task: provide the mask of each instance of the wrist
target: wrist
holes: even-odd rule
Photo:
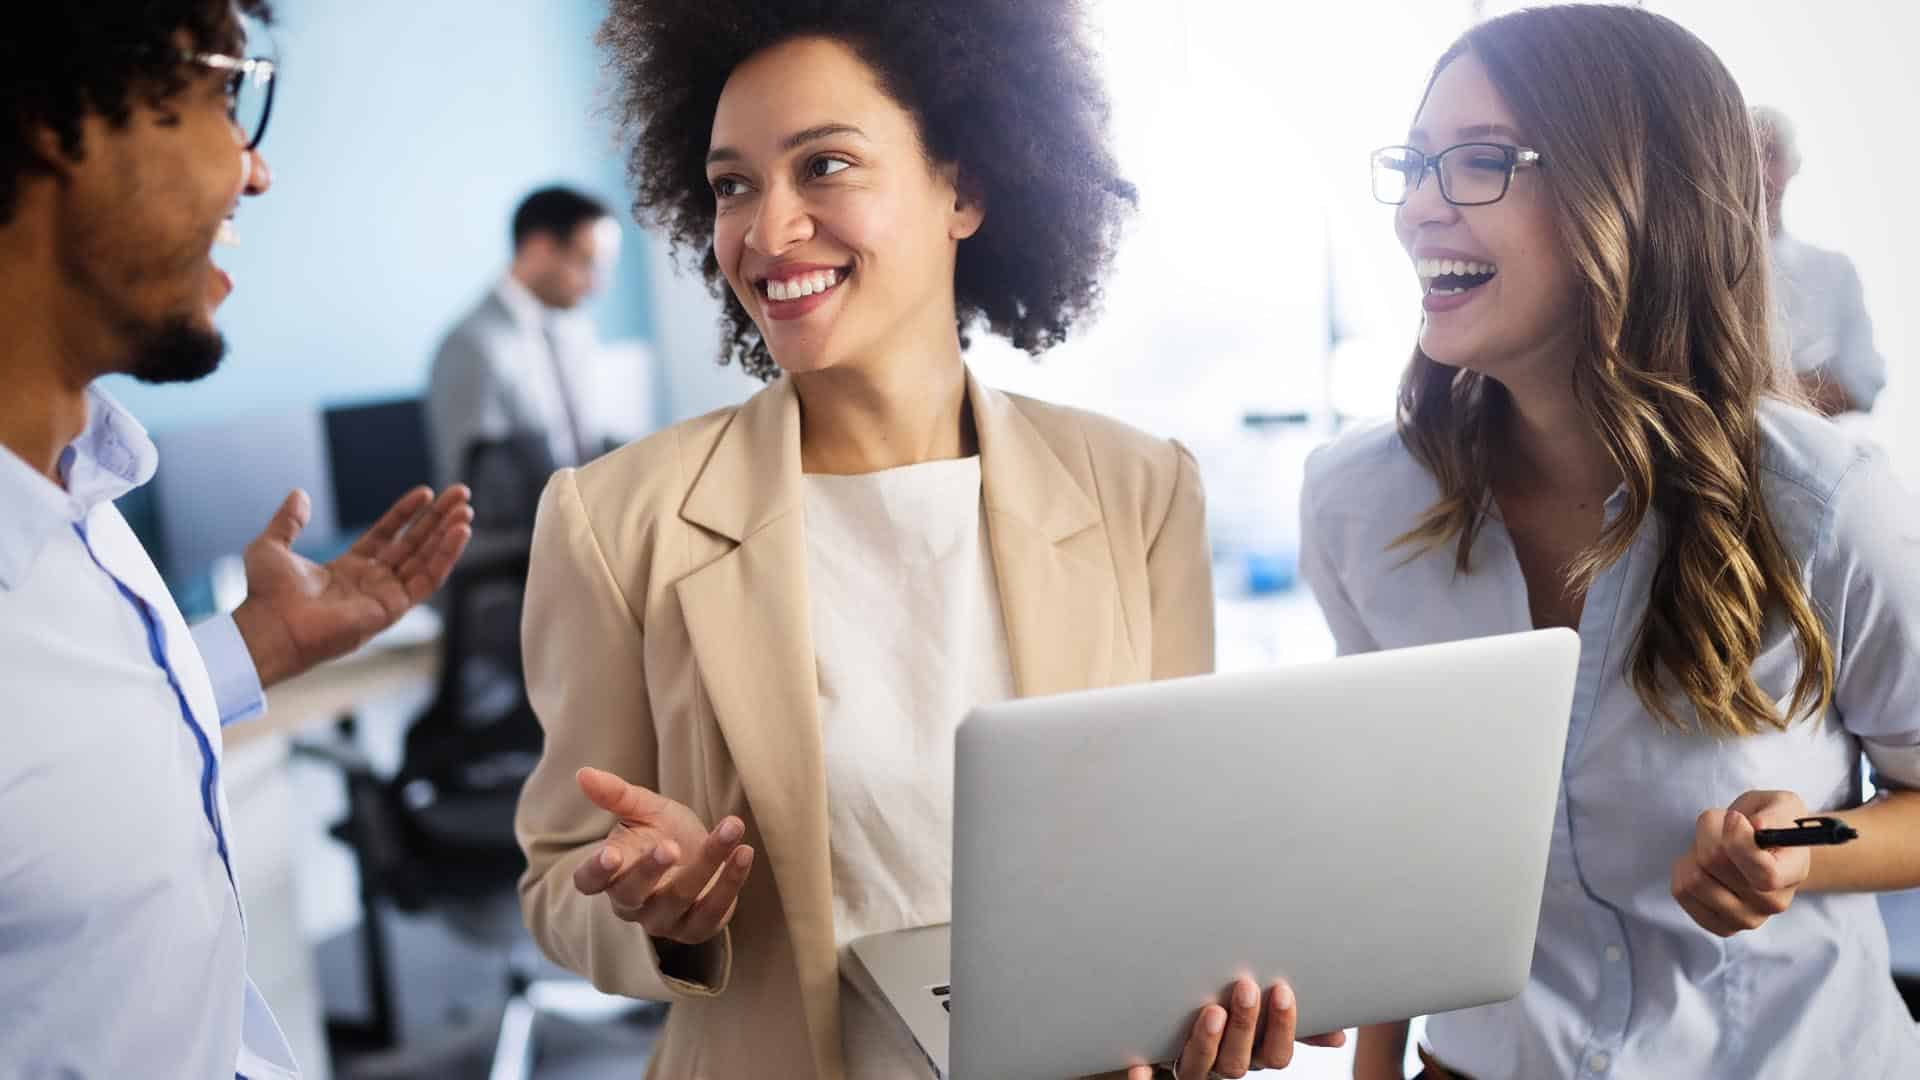
[[[234,610],[232,617],[253,662],[262,688],[268,688],[296,673],[297,661],[295,648],[283,621],[254,598],[248,598]]]

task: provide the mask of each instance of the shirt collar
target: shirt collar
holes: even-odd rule
[[[20,587],[48,539],[61,529],[80,523],[99,505],[117,498],[149,481],[157,468],[157,451],[142,425],[99,388],[90,386],[87,392],[87,425],[80,435],[61,452],[57,465],[65,485],[64,490],[8,449],[0,448],[0,506],[7,510],[0,514],[0,592]]]
[[[494,293],[506,308],[516,324],[523,329],[540,332],[555,331],[568,335],[585,334],[587,325],[584,307],[572,309],[561,309],[549,307],[509,272],[503,276]]]
[[[509,273],[504,275],[496,288],[496,294],[517,323],[523,327],[539,330],[547,327],[555,314],[529,289]]]

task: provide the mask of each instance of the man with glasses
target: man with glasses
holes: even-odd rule
[[[233,614],[188,630],[148,557],[110,501],[150,479],[158,462],[145,432],[94,383],[108,373],[156,383],[193,381],[213,371],[225,348],[212,318],[233,284],[210,258],[242,195],[264,195],[271,179],[258,149],[271,103],[272,63],[247,56],[241,15],[264,19],[268,0],[66,1],[11,15],[0,49],[0,387],[0,720],[0,1075],[11,1077],[294,1077],[298,1073],[279,1028],[245,976],[246,938],[229,852],[229,816],[220,785],[221,725],[261,713],[264,687],[359,645],[443,582],[469,535],[466,492],[412,492],[344,556],[321,567],[290,550],[309,513],[304,494],[293,493],[246,552],[249,599]]]
[[[605,355],[593,323],[581,306],[606,283],[619,256],[622,231],[605,204],[585,193],[559,186],[536,190],[522,200],[511,222],[512,259],[507,271],[451,329],[437,351],[430,381],[427,409],[440,482],[464,482],[492,497],[496,490],[485,463],[471,461],[475,447],[518,439],[518,445],[539,449],[540,482],[551,468],[581,465],[597,456],[611,440],[640,434],[639,418],[614,417],[596,392]]]

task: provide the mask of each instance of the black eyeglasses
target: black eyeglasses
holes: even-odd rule
[[[1388,146],[1371,154],[1373,193],[1378,202],[1400,206],[1419,188],[1430,170],[1437,176],[1441,197],[1454,206],[1479,206],[1498,202],[1508,191],[1517,168],[1544,164],[1542,155],[1532,149],[1505,144],[1474,142],[1455,145],[1430,155],[1410,146]]]
[[[263,58],[244,58],[221,54],[189,51],[181,54],[184,61],[225,73],[229,115],[240,132],[244,149],[255,150],[262,140],[273,103],[276,68],[274,61]]]

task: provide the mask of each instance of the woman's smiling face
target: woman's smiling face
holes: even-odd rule
[[[1579,281],[1560,243],[1546,186],[1550,161],[1540,166],[1515,169],[1507,195],[1492,204],[1461,207],[1446,203],[1431,172],[1397,210],[1396,231],[1427,291],[1420,347],[1432,359],[1505,381],[1543,362],[1570,363],[1565,347],[1571,336]],[[1526,147],[1528,139],[1479,60],[1469,51],[1448,64],[1435,78],[1408,139],[1412,146],[1430,155],[1460,143],[1480,141]]]
[[[874,71],[848,46],[830,38],[808,37],[785,42],[753,56],[731,72],[715,113],[706,170],[716,205],[714,253],[733,293],[754,321],[775,361],[788,373],[813,371],[925,347],[930,335],[955,336],[954,271],[958,243],[978,230],[983,212],[959,194],[951,170],[928,162],[914,117],[883,90]]]

